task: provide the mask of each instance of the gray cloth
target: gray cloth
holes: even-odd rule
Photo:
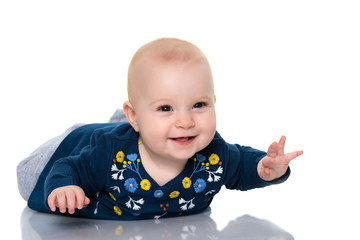
[[[127,120],[126,116],[123,111],[122,109],[117,109],[110,119],[109,118],[109,122],[126,122]]]
[[[18,188],[21,196],[27,201],[36,184],[40,174],[45,167],[48,162],[55,151],[60,144],[67,135],[74,130],[79,127],[86,124],[75,124],[66,130],[65,132],[58,136],[51,139],[43,144],[39,147],[33,152],[28,157],[21,161],[17,167],[17,172]],[[108,122],[122,122],[127,121],[126,117],[124,113],[121,109],[118,109],[113,115]]]

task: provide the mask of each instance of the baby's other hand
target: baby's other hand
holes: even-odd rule
[[[279,178],[285,174],[288,168],[290,161],[299,156],[303,154],[303,151],[297,151],[285,154],[284,153],[284,149],[286,138],[285,136],[282,136],[278,142],[273,142],[268,149],[267,156],[260,160],[257,168],[259,176],[265,181],[271,181],[277,178]]]
[[[69,214],[73,214],[75,212],[75,208],[82,209],[84,205],[86,205],[90,203],[90,199],[86,197],[84,191],[80,187],[73,185],[68,185],[70,186],[66,186],[54,189],[48,197],[48,204],[51,210],[52,211],[56,211],[56,207],[59,208],[60,213],[65,213],[67,208]]]

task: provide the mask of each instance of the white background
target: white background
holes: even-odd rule
[[[286,151],[305,150],[305,154],[291,163],[292,174],[288,181],[278,186],[245,192],[224,190],[214,199],[212,216],[221,230],[229,221],[245,214],[271,221],[290,233],[297,239],[358,239],[360,206],[359,181],[360,116],[359,112],[360,48],[360,7],[358,1],[305,1],[169,1],[76,1],[4,1],[0,2],[0,105],[1,189],[0,207],[1,215],[9,227],[3,227],[2,235],[20,239],[20,215],[26,204],[17,192],[16,165],[39,145],[75,123],[105,122],[126,98],[127,68],[133,54],[142,44],[160,37],[176,37],[190,41],[202,49],[212,65],[217,97],[218,130],[227,141],[266,150],[271,142],[279,139],[282,134],[287,135]]]

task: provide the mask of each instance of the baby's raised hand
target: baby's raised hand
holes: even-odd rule
[[[280,177],[285,174],[288,168],[290,161],[304,153],[301,151],[297,151],[285,154],[284,153],[284,149],[286,138],[285,136],[282,136],[278,142],[273,142],[268,149],[267,156],[260,160],[258,164],[257,170],[259,175],[263,180],[267,181],[271,181]]]
[[[73,214],[75,212],[75,208],[82,209],[84,205],[86,205],[90,203],[90,199],[86,197],[84,191],[80,187],[73,185],[68,185],[70,186],[66,186],[54,189],[48,197],[48,204],[51,210],[51,211],[55,211],[57,207],[61,213],[65,213],[67,208],[69,214]]]

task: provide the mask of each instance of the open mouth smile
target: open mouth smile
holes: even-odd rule
[[[176,143],[180,145],[188,145],[193,142],[193,140],[197,137],[195,136],[186,136],[188,137],[183,137],[171,138],[169,139]]]

